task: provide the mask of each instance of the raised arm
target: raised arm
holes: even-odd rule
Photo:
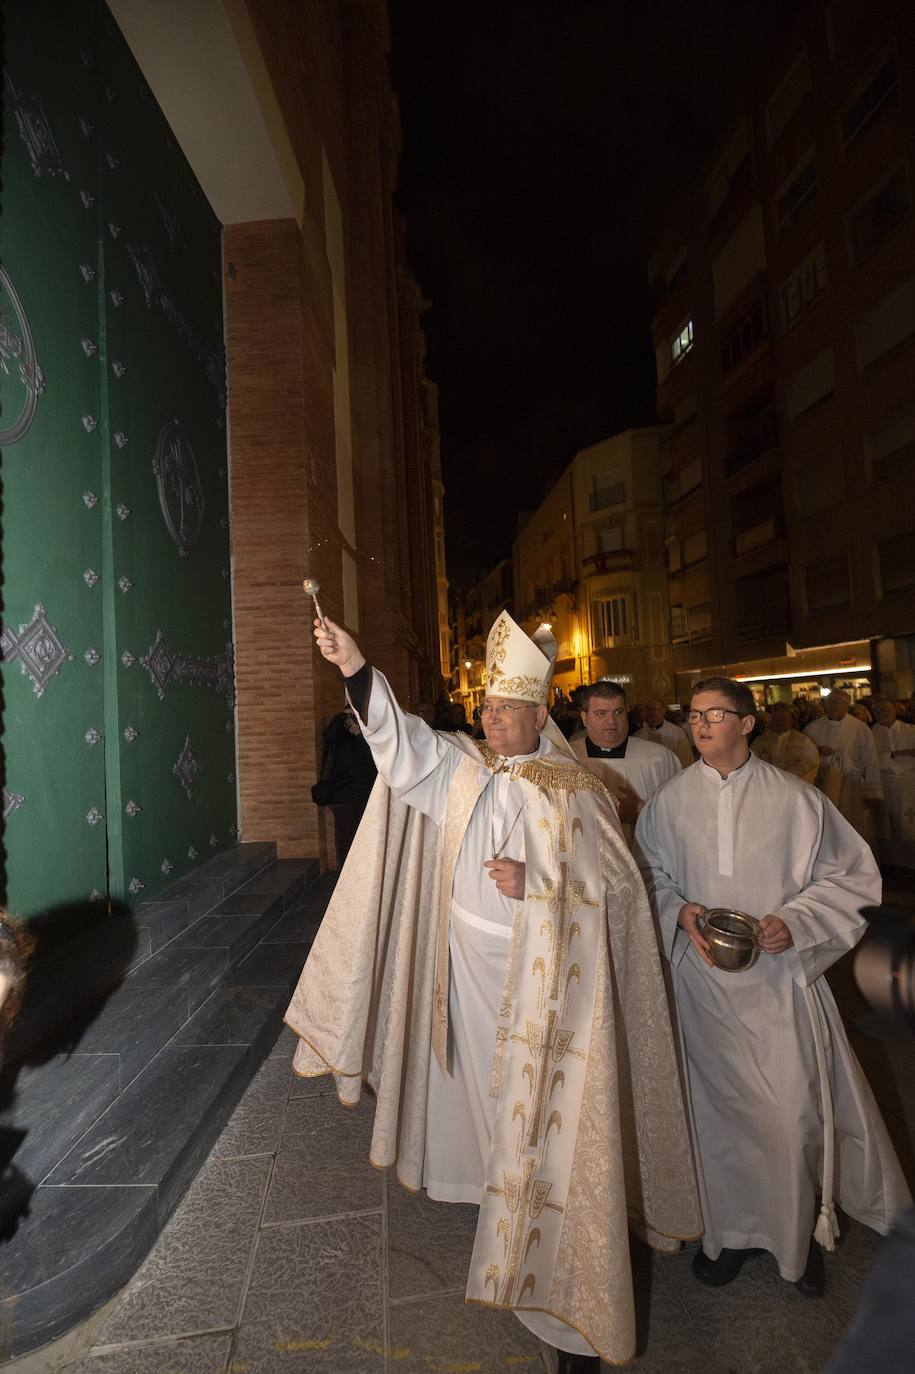
[[[454,773],[464,755],[458,748],[416,716],[404,712],[398,704],[385,677],[367,663],[354,638],[342,627],[325,617],[325,621],[315,620],[315,640],[321,655],[341,669],[349,701],[356,712],[363,735],[370,747],[380,776],[401,800],[440,823],[444,815],[449,787]]]

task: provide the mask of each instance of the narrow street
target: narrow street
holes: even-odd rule
[[[15,1374],[181,1374],[388,1374],[505,1374],[552,1369],[536,1339],[511,1315],[463,1304],[463,1289],[473,1241],[476,1208],[429,1202],[425,1195],[408,1195],[393,1177],[367,1163],[372,1111],[370,1095],[353,1111],[337,1105],[329,1079],[300,1080],[290,1071],[294,1036],[285,1028],[150,1256],[123,1293],[64,1341],[13,1364]],[[725,1290],[704,1290],[690,1274],[691,1247],[673,1258],[634,1248],[640,1355],[633,1368],[653,1374],[813,1374],[822,1369],[850,1320],[881,1239],[861,1224],[845,1222],[840,1247],[826,1258],[827,1290],[823,1301],[808,1301],[778,1277],[774,1262],[764,1258],[747,1264],[739,1279]],[[915,1177],[915,1044],[878,1042],[852,1029],[852,1038],[910,1179]],[[865,1011],[846,960],[831,979],[843,1016],[849,1023]],[[915,905],[915,891],[904,888],[887,895],[902,906]]]

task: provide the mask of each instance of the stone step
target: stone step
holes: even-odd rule
[[[9,1200],[3,1233],[11,1239],[0,1251],[0,1276],[6,1311],[4,1356],[19,1356],[55,1338],[112,1296],[132,1274],[208,1153],[251,1077],[277,1039],[289,998],[332,887],[317,875],[314,861],[275,861],[271,845],[265,863],[236,883],[225,861],[215,873],[210,860],[205,885],[223,884],[219,899],[205,914],[192,917],[188,889],[148,904],[144,931],[149,944],[158,943],[120,982],[63,1027],[59,1058],[12,1073],[8,1087],[18,1095],[0,1131],[13,1167],[2,1180]]]
[[[153,902],[140,903],[133,913],[109,913],[94,907],[68,911],[64,920],[58,916],[30,923],[39,944],[32,963],[23,1009],[9,1035],[4,1055],[8,1064],[20,1062],[53,1037],[123,979],[130,970],[148,959],[194,921],[264,869],[276,864],[275,842],[245,842],[212,857],[160,893]],[[53,1057],[53,1042],[47,1054]]]

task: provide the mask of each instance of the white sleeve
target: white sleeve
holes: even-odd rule
[[[450,784],[455,771],[464,755],[446,736],[433,730],[419,717],[406,713],[400,708],[384,675],[372,668],[372,678],[365,719],[358,716],[363,735],[370,748],[380,776],[399,799],[430,817],[436,824],[440,824],[444,816]]]
[[[866,921],[860,914],[864,907],[880,905],[882,889],[879,870],[868,845],[828,800],[823,796],[821,824],[808,884],[797,896],[778,911],[792,934],[793,946],[784,953],[795,981],[802,986],[810,984],[859,941],[866,928]]]
[[[682,894],[668,868],[669,860],[663,855],[657,829],[657,793],[641,811],[636,824],[632,849],[633,857],[639,866],[657,924],[663,953],[675,965],[679,963],[689,946],[689,939],[676,922],[680,909],[688,899]]]

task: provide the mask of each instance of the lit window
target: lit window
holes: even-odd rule
[[[688,319],[670,341],[671,364],[675,367],[691,349],[694,343],[693,326],[692,320]]]
[[[629,642],[634,636],[634,627],[631,614],[629,598],[624,595],[594,602],[592,606],[595,643],[609,645],[615,642]]]

